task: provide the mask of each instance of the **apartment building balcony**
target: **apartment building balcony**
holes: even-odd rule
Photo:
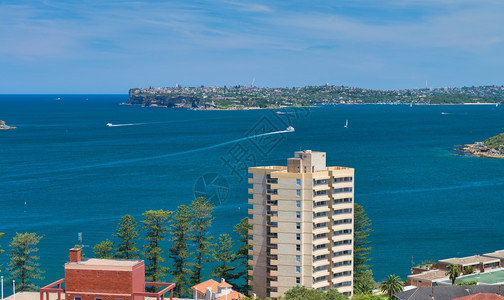
[[[250,215],[254,215],[254,210],[252,209],[248,209],[248,214]]]
[[[272,205],[268,207],[268,210],[271,211],[278,212],[278,206],[276,205]]]
[[[329,213],[331,210],[332,209],[328,206],[327,205],[325,206],[321,205],[323,206],[314,206],[313,209],[313,213],[326,212],[329,214]]]
[[[272,238],[274,237],[270,238],[269,239],[269,243],[266,245],[269,247],[277,247],[278,243],[278,238]]]
[[[267,277],[271,277],[270,278],[272,277],[276,279],[278,276],[278,270],[270,270],[270,271],[266,273]]]
[[[325,194],[321,194],[317,195],[314,194],[312,199],[315,201],[329,201],[329,195]]]
[[[268,200],[278,200],[278,194],[276,194],[272,195],[274,194],[266,196],[268,197]]]
[[[278,227],[273,227],[275,226],[270,225],[269,229],[268,236],[272,235],[276,237],[278,232]]]
[[[272,248],[274,249],[270,249],[270,254],[273,255],[278,255],[278,249],[276,248]]]
[[[267,184],[267,187],[270,189],[277,190],[278,188],[278,184],[273,184],[274,183],[270,184]]]
[[[267,189],[266,191],[266,195],[278,195],[278,190],[276,189]]]
[[[324,244],[329,244],[329,242],[330,242],[328,238],[327,237],[325,238],[314,239],[312,243],[313,243],[314,246]]]
[[[277,267],[278,265],[278,260],[276,259],[271,259],[268,265],[266,266],[271,267],[269,266],[273,267]]]
[[[247,275],[252,276],[253,274],[253,270],[249,269],[248,271],[247,269]]]
[[[269,184],[278,184],[278,178],[270,178],[266,180],[266,183]]]
[[[329,261],[326,257],[325,259],[314,260],[312,264],[313,268],[325,265],[329,265],[330,262]]]
[[[267,200],[266,203],[268,205],[278,205],[278,200]]]
[[[329,280],[320,280],[322,281],[314,282],[312,286],[313,289],[317,289],[325,287],[327,287],[331,284],[329,284]]]
[[[269,286],[272,287],[278,287],[278,281],[274,280],[270,280],[269,282]]]
[[[315,235],[320,234],[329,233],[330,231],[329,227],[325,226],[327,227],[321,227],[315,228],[314,226],[313,233]]]
[[[249,225],[253,225],[253,218],[251,217],[248,218],[248,223]]]
[[[251,249],[250,248],[247,252],[247,253],[249,256],[253,256],[253,250]]]
[[[249,194],[254,194],[254,189],[253,188],[249,188],[248,191]]]
[[[330,221],[329,218],[326,214],[325,216],[313,216],[313,222],[314,224],[321,223],[328,223],[328,228],[330,225],[329,226]]]
[[[314,269],[312,277],[316,278],[317,277],[328,276],[328,279],[330,274],[329,270],[329,266],[328,265],[327,269],[319,270],[315,271]]]
[[[254,200],[252,199],[248,199],[248,204],[254,204]]]
[[[253,184],[254,182],[253,178],[248,178],[248,184]]]
[[[279,292],[275,291],[270,291],[269,296],[271,298],[277,298],[281,296]]]
[[[270,222],[278,222],[278,216],[269,216],[268,218]]]
[[[253,229],[249,229],[248,231],[248,235],[253,235]]]
[[[329,255],[329,249],[327,248],[322,248],[324,249],[319,249],[315,250],[315,248],[312,253],[313,256],[325,255]]]

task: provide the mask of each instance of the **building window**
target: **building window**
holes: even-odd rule
[[[300,284],[300,277],[296,277],[296,284]]]
[[[301,256],[297,255],[296,258],[296,262],[301,262]]]
[[[296,229],[301,229],[301,223],[296,223]]]
[[[299,251],[301,250],[301,245],[300,244],[296,244],[296,250]]]
[[[82,298],[80,297],[74,297],[74,300],[82,300]]]
[[[94,300],[102,300],[102,298],[99,298],[95,297]]]
[[[301,195],[301,191],[302,190],[298,189],[296,191],[296,196],[300,197]]]
[[[299,220],[301,217],[301,212],[296,212],[296,216]]]
[[[296,266],[296,273],[300,273],[301,269],[300,266]]]
[[[296,183],[299,187],[301,184],[301,179],[296,179]]]
[[[297,207],[301,207],[301,201],[296,201],[296,205]]]
[[[298,232],[296,235],[296,239],[299,240],[301,240],[301,236]]]

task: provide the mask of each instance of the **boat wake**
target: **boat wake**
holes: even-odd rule
[[[27,179],[23,178],[24,181],[28,180],[29,181],[35,180],[43,178],[38,176],[63,172],[74,171],[78,171],[105,167],[109,167],[117,165],[139,162],[144,161],[154,160],[161,159],[178,156],[204,151],[213,149],[243,141],[250,140],[266,136],[280,134],[290,133],[294,132],[294,128],[290,126],[286,130],[270,132],[249,136],[209,146],[188,150],[172,153],[154,156],[120,160],[102,163],[90,164],[91,165],[72,167],[63,169],[55,170],[51,170],[34,174],[29,174],[29,176],[33,176],[37,178]]]
[[[145,123],[133,123],[117,124],[107,123],[106,126],[109,127],[118,127],[129,126],[142,125]]]

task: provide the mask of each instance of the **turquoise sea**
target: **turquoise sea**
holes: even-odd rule
[[[503,214],[504,204],[504,160],[462,156],[454,151],[455,145],[480,141],[504,131],[504,106],[476,106],[344,105],[285,110],[278,114],[271,110],[231,111],[199,111],[118,105],[127,100],[127,95],[0,95],[0,119],[19,129],[0,131],[0,232],[6,232],[0,243],[5,252],[0,256],[1,274],[7,277],[8,244],[16,232],[36,232],[44,237],[39,245],[40,265],[46,272],[43,284],[61,279],[69,248],[78,243],[77,234],[82,231],[83,244],[92,246],[113,234],[119,218],[125,214],[131,214],[140,219],[142,212],[152,209],[175,209],[177,205],[190,202],[196,194],[213,196],[217,205],[212,233],[230,232],[233,225],[248,214],[246,167],[257,165],[286,165],[286,159],[299,149],[309,149],[327,152],[328,165],[355,167],[355,201],[363,205],[372,221],[372,264],[376,280],[382,280],[387,274],[398,274],[405,280],[413,259],[415,264],[427,259],[440,259],[486,253],[504,248]],[[244,137],[283,130],[291,124],[296,132],[265,135],[250,139]],[[124,126],[106,127],[107,123]]]

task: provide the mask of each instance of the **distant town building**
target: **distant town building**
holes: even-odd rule
[[[169,293],[171,300],[173,299],[173,293],[174,283],[153,283],[145,282],[145,266],[143,260],[95,259],[97,258],[81,259],[81,248],[70,249],[70,262],[65,264],[65,278],[59,280],[40,289],[40,300],[49,300],[49,293],[58,293],[58,300],[61,300],[61,295],[64,295],[65,300],[144,300],[146,296],[154,297],[158,300],[164,300],[165,294]],[[145,286],[157,286],[161,291],[154,293],[145,293]],[[62,287],[64,283],[64,290]]]
[[[354,169],[343,167],[326,167],[326,153],[306,150],[295,152],[295,157],[287,159],[287,166],[269,166],[248,168],[253,177],[248,180],[254,186],[248,191],[252,196],[248,203],[254,206],[249,212],[253,226],[251,233],[253,238],[250,242],[253,247],[249,252],[253,259],[248,262],[252,267],[248,274],[252,276],[250,283],[255,294],[260,298],[277,298],[296,285],[301,285],[307,288],[324,290],[335,288],[347,295],[352,295],[353,287],[353,273],[354,185]]]
[[[210,279],[206,281],[191,287],[194,292],[194,300],[239,300],[246,296],[232,289],[233,286],[227,282],[222,278],[220,282]]]

